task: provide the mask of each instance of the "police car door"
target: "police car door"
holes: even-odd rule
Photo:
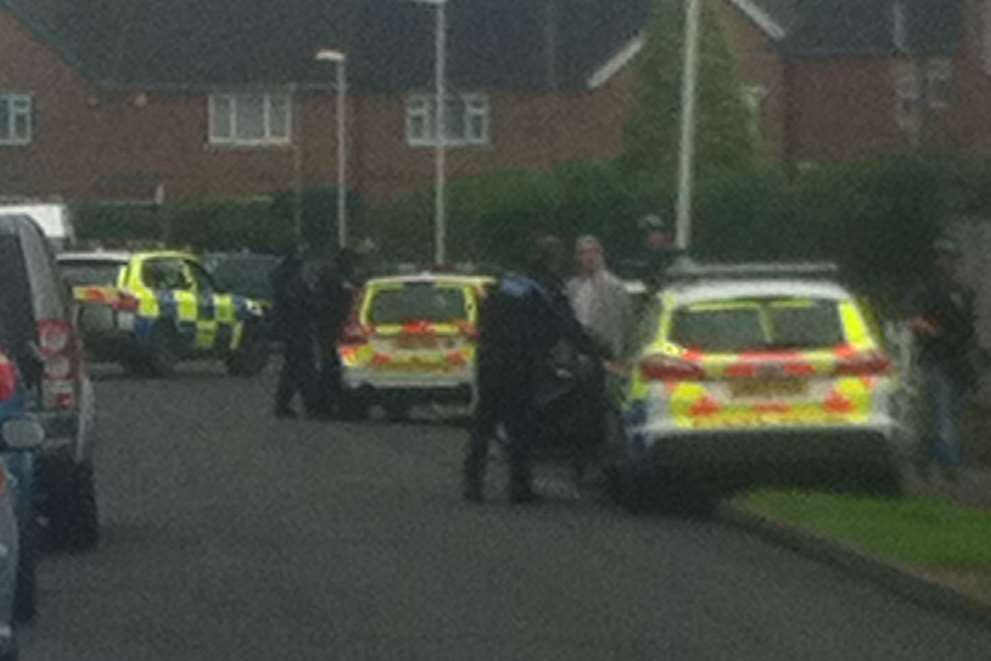
[[[184,265],[190,278],[193,283],[197,309],[196,336],[196,352],[209,352],[214,350],[217,341],[218,329],[216,293],[217,287],[208,273],[197,263],[185,260]]]
[[[191,283],[181,260],[171,257],[162,256],[145,259],[142,269],[142,277],[146,286],[153,291],[159,307],[159,321],[171,322],[176,330],[180,345],[178,349],[185,353],[192,351],[195,345],[197,311]]]

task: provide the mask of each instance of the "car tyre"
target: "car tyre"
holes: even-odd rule
[[[390,422],[398,423],[407,421],[409,417],[410,408],[405,402],[399,401],[395,401],[384,404],[387,417]]]
[[[168,377],[173,374],[179,361],[178,342],[175,330],[165,325],[157,325],[153,331],[150,342],[149,352],[147,358],[147,365],[150,375],[160,378]]]
[[[255,330],[245,329],[245,336],[240,348],[226,360],[228,372],[231,376],[252,377],[262,372],[269,362],[269,354],[264,342],[259,337]]]
[[[14,620],[18,623],[24,623],[33,619],[37,611],[37,591],[36,587],[38,540],[36,523],[33,516],[29,516],[29,520],[18,524],[19,544],[19,550],[17,571],[15,587],[14,612]]]
[[[368,418],[370,403],[368,399],[363,393],[352,390],[342,390],[340,397],[340,401],[339,410],[341,419],[345,421],[363,421]]]
[[[74,551],[83,551],[91,549],[96,546],[99,540],[99,522],[94,473],[92,463],[86,462],[81,464],[70,464],[61,479],[57,479],[50,492],[52,502],[48,514],[56,545],[62,548]]]

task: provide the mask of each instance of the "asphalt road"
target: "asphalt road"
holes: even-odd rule
[[[30,661],[474,660],[734,659],[773,660],[867,659],[974,660],[991,657],[991,632],[912,605],[877,588],[719,523],[657,516],[630,517],[604,502],[575,500],[559,492],[539,508],[512,508],[494,488],[490,502],[480,507],[460,501],[457,481],[463,433],[454,427],[428,423],[342,425],[301,421],[279,422],[270,417],[271,374],[249,380],[228,378],[207,366],[196,366],[169,382],[133,380],[104,369],[98,383],[102,444],[97,466],[105,539],[97,550],[81,555],[49,554],[40,563],[40,617],[21,632],[23,658]]]

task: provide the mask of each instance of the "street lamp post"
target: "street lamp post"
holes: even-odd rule
[[[339,251],[347,247],[348,239],[347,198],[347,133],[346,114],[347,94],[346,55],[341,51],[326,49],[318,51],[316,57],[317,61],[335,63],[337,70],[337,107],[336,112],[337,134],[337,242]]]
[[[436,9],[435,46],[435,218],[434,226],[435,264],[443,264],[446,260],[446,66],[447,34],[446,0],[409,0],[417,3],[433,5]]]
[[[682,96],[681,144],[680,151],[676,230],[676,246],[682,250],[687,250],[691,244],[692,203],[695,151],[696,115],[699,58],[699,46],[701,22],[701,0],[686,0],[685,49]]]

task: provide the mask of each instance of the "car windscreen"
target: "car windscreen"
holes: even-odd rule
[[[120,273],[125,265],[118,261],[103,260],[105,261],[66,261],[58,263],[66,281],[73,287],[91,286],[98,287],[105,286],[109,287],[117,285]]]
[[[451,286],[439,286],[434,283],[408,283],[400,286],[391,286],[373,289],[369,310],[367,314],[368,322],[374,325],[404,324],[412,322],[449,323],[467,319],[467,306],[463,289]]]
[[[218,284],[227,291],[252,298],[271,300],[273,295],[270,279],[270,274],[278,265],[278,259],[235,259],[221,260],[214,263],[210,269],[212,275]]]
[[[691,305],[677,309],[672,316],[670,335],[672,341],[682,346],[703,351],[718,352],[737,352],[749,350],[780,349],[816,349],[836,346],[843,343],[844,333],[836,301],[791,298],[745,301],[722,301]]]

